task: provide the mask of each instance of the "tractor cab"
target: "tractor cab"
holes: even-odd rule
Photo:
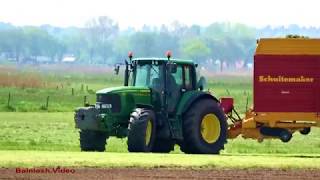
[[[181,97],[185,93],[192,90],[196,90],[197,80],[196,73],[195,69],[197,65],[191,60],[170,59],[171,57],[171,53],[167,51],[167,58],[132,58],[132,53],[129,53],[129,62],[126,62],[125,79],[125,86],[142,87],[147,87],[151,89],[153,103],[152,103],[157,110],[166,109],[166,111],[170,113],[174,113]]]

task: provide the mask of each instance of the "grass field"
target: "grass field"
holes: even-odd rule
[[[83,71],[80,69],[68,67],[72,70],[70,70],[66,67],[52,69],[52,67],[44,67],[44,69],[24,68],[21,70],[13,67],[5,68],[0,66],[0,111],[31,112],[39,112],[43,111],[56,112],[68,112],[73,111],[76,107],[83,106],[84,102],[84,96],[86,96],[88,102],[93,103],[95,102],[95,91],[106,87],[117,86],[121,85],[121,77],[112,74],[108,68],[105,68],[103,72],[98,68],[89,72]],[[49,99],[48,108],[46,108],[47,100],[48,95]],[[10,103],[9,100],[9,93],[10,95]]]
[[[95,103],[95,91],[105,87],[118,86],[122,84],[122,77],[113,75],[109,69],[93,69],[87,72],[86,68],[75,71],[66,68],[61,70],[51,69],[44,70],[30,69],[19,70],[0,66],[0,167],[10,167],[69,166],[112,167],[167,167],[218,168],[249,168],[253,167],[272,168],[320,168],[320,129],[313,129],[307,137],[296,133],[290,143],[283,143],[279,140],[266,140],[260,144],[254,140],[240,138],[229,140],[220,156],[208,155],[190,155],[182,154],[177,145],[171,154],[145,154],[127,153],[126,139],[108,138],[107,152],[101,153],[88,153],[80,152],[78,131],[74,128],[73,111],[76,107],[83,105],[83,99],[86,95],[89,102]],[[242,113],[245,111],[248,97],[248,106],[252,103],[252,81],[250,76],[220,75],[207,75],[208,89],[218,97],[225,96],[231,96],[235,98],[236,109]],[[50,96],[48,109],[45,108],[46,100]],[[10,102],[8,107],[8,96],[10,92]]]
[[[73,113],[48,113],[30,112],[26,113],[22,112],[1,112],[0,115],[0,150],[30,150],[53,151],[80,151],[78,138],[78,131],[74,128]],[[288,143],[283,143],[279,140],[265,140],[264,142],[260,143],[254,140],[246,139],[246,140],[240,137],[234,140],[229,140],[222,154],[226,155],[235,154],[250,154],[254,155],[259,154],[286,155],[295,154],[306,155],[304,154],[315,155],[320,154],[320,129],[314,128],[311,133],[307,136],[300,135],[299,133],[295,133],[292,140]],[[125,153],[127,150],[126,139],[111,138],[108,140],[107,151],[110,152]],[[172,153],[173,154],[181,154],[178,145]]]
[[[61,68],[43,67],[43,69],[31,68],[23,68],[22,70],[15,67],[4,67],[0,66],[0,111],[29,112],[69,112],[74,110],[75,108],[83,105],[85,95],[90,103],[95,103],[95,91],[103,88],[115,86],[121,86],[123,78],[121,74],[115,76],[109,68],[92,68],[91,71],[83,67],[79,68],[62,66]],[[235,98],[237,109],[243,113],[246,107],[246,100],[248,96],[248,106],[252,105],[252,84],[250,76],[238,76],[234,75],[224,76],[208,75],[207,78],[208,89],[218,97],[225,96],[231,96]],[[49,97],[49,105],[46,109],[46,104],[48,95]],[[10,101],[8,107],[9,93],[10,95]]]
[[[296,156],[262,155],[231,155],[222,155],[218,156],[210,155],[197,155],[175,154],[127,153],[105,152],[106,153],[86,152],[67,152],[57,151],[53,152],[47,151],[4,151],[0,150],[0,167],[54,167],[58,166],[67,167],[105,167],[109,168],[114,167],[132,167],[137,168],[141,167],[146,168],[224,168],[235,168],[239,169],[250,168],[277,168],[286,169],[291,168],[316,169],[320,169],[320,155],[306,155],[303,157]]]

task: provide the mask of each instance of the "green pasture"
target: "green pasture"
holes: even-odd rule
[[[74,128],[73,113],[71,112],[40,112],[0,112],[0,150],[16,150],[67,151],[79,152],[79,138],[77,129]],[[260,144],[256,140],[244,139],[240,137],[233,140],[229,140],[221,154],[225,155],[246,154],[250,154],[254,155],[259,154],[282,155],[288,155],[295,154],[306,155],[304,154],[315,155],[320,154],[320,129],[313,128],[310,134],[306,136],[295,133],[292,140],[288,143],[283,143],[279,140],[266,140]],[[107,152],[127,153],[126,139],[109,138],[107,142]],[[175,151],[171,152],[173,154],[181,154],[178,146],[176,146]]]
[[[252,156],[244,155],[222,155],[218,156],[210,155],[198,155],[176,154],[127,153],[107,152],[103,153],[91,152],[86,152],[40,151],[6,151],[0,150],[0,167],[54,167],[58,166],[67,167],[105,167],[110,168],[114,167],[155,168],[193,168],[197,169],[202,168],[206,169],[213,168],[235,168],[239,169],[254,168],[261,168],[294,169],[298,168],[309,169],[316,169],[320,168],[320,155],[309,155],[302,157],[297,156],[261,155]]]
[[[51,166],[100,167],[165,167],[200,168],[320,168],[320,129],[313,128],[309,135],[305,136],[295,133],[292,140],[288,143],[283,143],[279,140],[269,140],[259,143],[255,140],[245,139],[239,137],[233,140],[229,140],[220,156],[214,155],[189,155],[181,153],[178,146],[169,154],[135,153],[127,153],[126,139],[109,138],[107,142],[107,152],[80,152],[78,130],[74,128],[73,112],[75,108],[83,105],[85,95],[90,103],[95,103],[95,91],[103,88],[122,85],[122,75],[116,76],[110,72],[102,73],[60,72],[39,72],[35,73],[41,85],[34,87],[18,82],[14,85],[0,86],[0,167],[28,167]],[[242,114],[252,103],[252,77],[231,75],[227,76],[211,75],[207,77],[208,90],[217,97],[228,96],[234,97],[236,109]],[[10,72],[0,72],[0,82],[6,82],[6,78],[12,78]],[[17,78],[28,77],[29,72],[13,72]],[[48,95],[49,99],[48,108],[46,104]],[[9,95],[10,93],[10,100],[8,105]]]
[[[85,95],[88,102],[92,104],[95,103],[95,92],[103,88],[117,86],[121,86],[123,83],[123,79],[122,74],[115,75],[111,72],[100,73],[88,73],[74,72],[70,73],[66,72],[34,72],[30,70],[30,72],[23,72],[17,71],[9,75],[0,73],[0,111],[7,112],[72,112],[76,107],[83,106]],[[211,75],[207,77],[207,89],[219,98],[223,96],[231,96],[235,98],[235,103],[237,108],[241,113],[245,112],[246,107],[250,107],[252,103],[252,81],[250,76],[238,76],[234,75],[230,76],[219,76]],[[27,83],[32,83],[32,80],[27,81],[30,74],[35,78],[41,86],[33,87]],[[6,78],[10,78],[13,83],[6,86],[1,86],[1,80]],[[25,78],[26,82],[15,83],[15,78],[20,80]]]
[[[74,111],[75,107],[83,106],[85,98],[91,104],[95,103],[95,91],[107,87],[117,86],[121,85],[122,78],[111,73],[95,73],[87,74],[79,72],[75,73],[61,72],[46,72],[48,73],[40,72],[34,73],[33,71],[25,72],[16,71],[9,75],[0,73],[0,111],[15,112],[67,112]],[[1,79],[4,79],[9,77],[13,84],[1,87]],[[35,77],[39,86],[33,87],[31,79],[28,82],[28,76],[31,74]],[[24,76],[27,82],[19,82]],[[15,82],[15,77],[18,82]]]

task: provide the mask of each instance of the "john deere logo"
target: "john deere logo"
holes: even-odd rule
[[[314,82],[314,78],[312,77],[306,77],[302,76],[294,77],[278,76],[273,76],[267,75],[269,76],[259,76],[259,82],[267,82],[284,83],[312,83]]]

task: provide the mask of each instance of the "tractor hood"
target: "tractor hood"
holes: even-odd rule
[[[139,93],[146,94],[146,95],[150,93],[150,89],[146,87],[142,87],[126,86],[121,86],[119,87],[115,87],[107,88],[97,91],[97,94],[105,94],[112,93],[116,94],[121,93]]]
[[[149,88],[145,87],[123,86],[121,87],[116,87],[108,88],[97,91],[97,97],[96,106],[98,103],[98,107],[101,103],[101,106],[110,107],[112,113],[117,113],[123,117],[123,118],[128,119],[131,112],[139,105],[151,105],[151,91]]]

